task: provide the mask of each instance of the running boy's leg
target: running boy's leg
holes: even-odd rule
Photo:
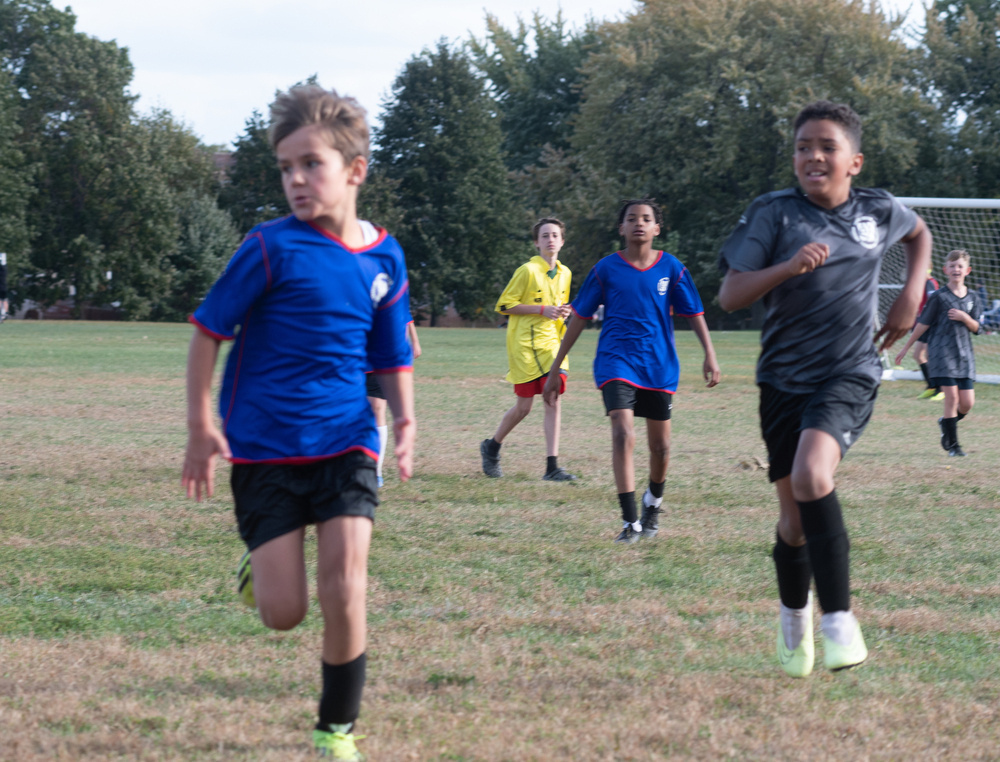
[[[671,423],[669,419],[660,420],[647,418],[647,439],[650,455],[650,467],[649,486],[642,498],[642,512],[640,520],[644,537],[651,538],[658,534],[659,526],[659,517],[661,510],[665,481],[669,460]]]
[[[485,475],[495,478],[501,477],[503,473],[500,464],[500,448],[505,438],[531,411],[534,396],[525,396],[517,395],[515,404],[504,414],[493,437],[480,443],[480,451],[483,471]]]
[[[318,557],[317,562],[317,588],[324,621],[322,657],[323,665],[323,692],[320,700],[318,729],[348,733],[359,714],[366,669],[366,604],[367,562],[372,530],[372,520],[361,516],[342,516],[317,524]]]
[[[548,458],[557,458],[559,453],[561,418],[561,397],[557,397],[553,405],[544,405],[544,430],[546,442],[546,454]]]
[[[825,647],[824,662],[828,669],[840,669],[860,664],[868,655],[857,621],[850,612],[849,542],[840,504],[834,489],[834,475],[842,456],[840,444],[829,432],[810,428],[802,430],[792,467],[791,480],[792,494],[799,507],[801,521],[820,604],[824,612],[822,620]]]
[[[617,491],[620,495],[624,493],[635,493],[634,465],[633,457],[635,444],[634,421],[634,414],[632,409],[615,409],[608,412],[612,427],[613,469]],[[637,521],[634,515],[630,518],[623,516],[626,521]]]
[[[802,528],[799,505],[793,495],[790,475],[774,481],[778,497],[780,512],[775,544],[772,555],[775,565],[780,602],[780,613],[777,646],[779,661],[785,672],[794,677],[806,677],[812,672],[815,655],[812,610],[809,594],[812,576],[806,538]]]
[[[291,630],[304,619],[308,609],[308,588],[303,549],[305,528],[301,527],[266,542],[251,551],[254,596],[262,623],[269,628],[280,630]]]

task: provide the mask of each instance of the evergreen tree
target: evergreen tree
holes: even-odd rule
[[[255,109],[245,123],[244,133],[236,139],[232,165],[220,196],[220,205],[230,213],[240,233],[244,234],[259,223],[287,214],[288,209],[274,152],[270,146],[268,138],[268,124],[260,112]]]
[[[396,80],[382,116],[382,127],[376,132],[375,170],[397,184],[396,199],[404,214],[396,234],[406,253],[415,307],[428,310],[432,326],[450,303],[464,319],[492,316],[492,304],[512,270],[526,252],[522,217],[515,203],[501,148],[503,137],[498,124],[495,105],[467,55],[443,41],[433,50],[427,50],[410,60]]]

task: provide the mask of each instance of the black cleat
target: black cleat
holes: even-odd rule
[[[951,457],[964,457],[967,455],[957,443],[950,449],[949,448],[948,455]]]
[[[575,475],[571,474],[559,466],[551,471],[547,472],[542,478],[547,481],[564,482],[577,480]]]
[[[500,456],[498,452],[496,455],[490,454],[488,444],[490,440],[483,440],[480,445],[480,450],[482,462],[482,469],[485,475],[492,478],[497,478],[502,477],[503,473],[500,464]]]
[[[633,544],[637,542],[643,537],[643,533],[641,525],[638,530],[635,529],[633,524],[627,523],[622,530],[614,542],[616,543],[629,544]]]

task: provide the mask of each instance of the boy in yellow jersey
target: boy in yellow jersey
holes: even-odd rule
[[[510,317],[507,329],[507,348],[509,368],[506,380],[514,384],[516,403],[504,415],[493,437],[480,443],[483,473],[492,478],[504,475],[500,466],[500,448],[505,438],[531,412],[534,396],[541,394],[565,329],[572,273],[567,267],[558,261],[558,255],[564,243],[565,226],[560,220],[546,217],[538,221],[532,228],[533,242],[539,253],[517,269],[498,300],[496,311]],[[573,481],[576,477],[558,466],[561,406],[557,397],[555,404],[544,406],[544,428],[546,443],[546,469],[542,479],[550,481]],[[560,394],[565,393],[568,362],[564,360],[560,366]]]

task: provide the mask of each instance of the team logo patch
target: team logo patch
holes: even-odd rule
[[[868,215],[857,218],[854,222],[851,231],[852,238],[867,249],[873,249],[878,245],[879,240],[877,224],[874,218]]]
[[[659,280],[657,284],[657,290],[658,294],[662,295],[666,294],[669,284],[670,280],[667,276]]]
[[[389,292],[390,282],[388,275],[385,273],[379,273],[373,282],[370,291],[370,297],[373,305],[377,306],[387,294]]]
[[[967,302],[966,307],[967,310],[970,311],[972,310],[974,305],[973,300],[972,302],[971,300]]]
[[[852,439],[852,435],[850,431],[845,431],[847,432],[843,432],[843,439],[846,446],[850,446]]]

